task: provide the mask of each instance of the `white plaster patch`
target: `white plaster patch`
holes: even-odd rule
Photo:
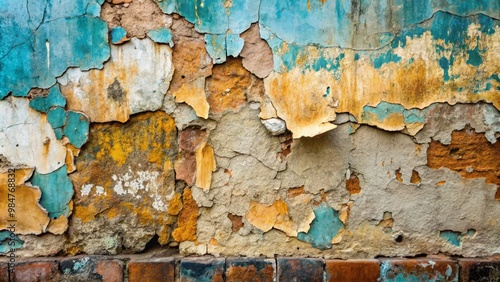
[[[9,97],[0,101],[0,112],[2,116],[0,120],[0,154],[7,158],[14,166],[35,167],[37,172],[44,174],[50,173],[65,165],[66,150],[61,141],[56,138],[54,132],[45,115],[29,107],[29,100],[24,98]]]

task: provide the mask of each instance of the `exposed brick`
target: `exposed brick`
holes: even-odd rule
[[[12,281],[20,282],[45,281],[49,282],[61,280],[61,275],[59,271],[59,266],[57,261],[41,261],[39,262],[31,262],[19,263],[15,265],[14,273],[11,273]]]
[[[309,258],[278,258],[278,281],[282,281],[307,282],[323,281],[323,266],[324,262],[323,259]]]
[[[367,282],[373,281],[376,282],[380,275],[380,264],[378,260],[326,260],[326,275],[327,281],[332,282],[336,281],[349,282],[356,282],[360,281]]]
[[[224,281],[225,267],[225,258],[199,257],[195,257],[193,258],[186,258],[181,261],[181,281],[184,282],[210,281],[215,282],[220,282]]]
[[[145,260],[136,260],[129,262],[128,267],[128,276],[129,282],[145,282],[168,281],[174,281],[175,275],[175,262],[173,258],[153,258]]]
[[[451,260],[443,259],[395,259],[393,260],[386,260],[381,262],[380,269],[380,281],[406,281],[408,280],[413,281],[421,281],[424,279],[427,281],[458,281],[458,267],[457,263]]]
[[[275,269],[275,261],[272,259],[250,258],[228,258],[226,261],[226,281],[257,282],[274,281]]]
[[[98,262],[96,272],[100,275],[102,276],[102,281],[105,282],[119,282],[123,281],[123,266],[121,262],[116,260],[103,260]]]
[[[465,281],[476,282],[496,282],[500,281],[500,260],[496,260],[472,259],[466,259],[458,261],[461,268],[460,277],[460,281],[467,282]]]
[[[3,262],[0,262],[0,282],[8,282],[9,280],[9,273],[8,264]]]

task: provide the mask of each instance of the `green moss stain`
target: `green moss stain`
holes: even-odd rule
[[[325,203],[314,209],[315,218],[311,224],[309,231],[307,233],[301,232],[298,234],[297,238],[302,241],[309,243],[314,247],[323,250],[328,249],[332,247],[331,240],[337,235],[341,229],[345,227],[341,220],[339,219],[339,215],[337,211],[330,207]]]
[[[49,217],[53,219],[61,216],[62,215],[68,216],[70,211],[68,204],[72,198],[73,194],[73,186],[71,180],[68,178],[66,165],[63,165],[60,169],[48,174],[41,174],[35,171],[31,181],[33,185],[38,186],[42,193],[40,203],[49,213]]]

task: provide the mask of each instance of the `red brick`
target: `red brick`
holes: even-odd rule
[[[460,281],[468,281],[472,282],[481,281],[487,282],[488,281],[500,281],[500,257],[495,259],[466,259],[458,260],[461,268],[460,277]]]
[[[153,258],[145,260],[137,260],[129,262],[128,267],[128,272],[129,282],[152,282],[163,281],[165,282],[174,281],[174,271],[175,265],[174,259],[170,258]]]
[[[275,269],[275,262],[273,259],[251,258],[228,258],[226,261],[226,281],[253,282],[270,282],[274,281]]]
[[[310,282],[323,282],[323,267],[324,263],[323,259],[307,258],[278,258],[278,281]]]
[[[224,281],[225,265],[225,258],[217,258],[206,256],[203,257],[191,257],[182,259],[180,263],[180,280],[183,282],[196,282],[201,281],[222,282]]]
[[[98,274],[102,276],[102,282],[122,282],[124,277],[123,276],[123,267],[121,262],[116,260],[103,260],[98,262],[96,271]]]
[[[326,273],[327,281],[332,282],[336,281],[351,282],[359,282],[357,281],[372,282],[370,281],[376,282],[380,275],[380,265],[378,260],[326,260]]]
[[[432,281],[437,280],[445,282],[450,281],[458,281],[458,264],[454,261],[446,259],[434,258],[425,259],[399,259],[385,260],[381,262],[380,273],[381,281],[389,280],[397,278],[407,280],[420,280],[424,278]]]
[[[21,282],[27,282],[38,281],[42,282],[46,281],[49,282],[56,281],[60,281],[61,277],[57,261],[42,261],[38,262],[33,262],[19,263],[15,265],[14,273],[10,275],[13,277],[12,281]]]

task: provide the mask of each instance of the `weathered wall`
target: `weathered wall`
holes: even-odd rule
[[[306,0],[232,1],[136,0],[40,0],[14,1],[0,0],[0,228],[1,252],[10,252],[11,230],[15,235],[16,254],[24,256],[137,253],[154,244],[179,249],[181,254],[243,255],[254,256],[294,255],[351,258],[445,253],[471,257],[500,254],[500,1]],[[16,220],[15,229],[10,228],[8,219]]]

